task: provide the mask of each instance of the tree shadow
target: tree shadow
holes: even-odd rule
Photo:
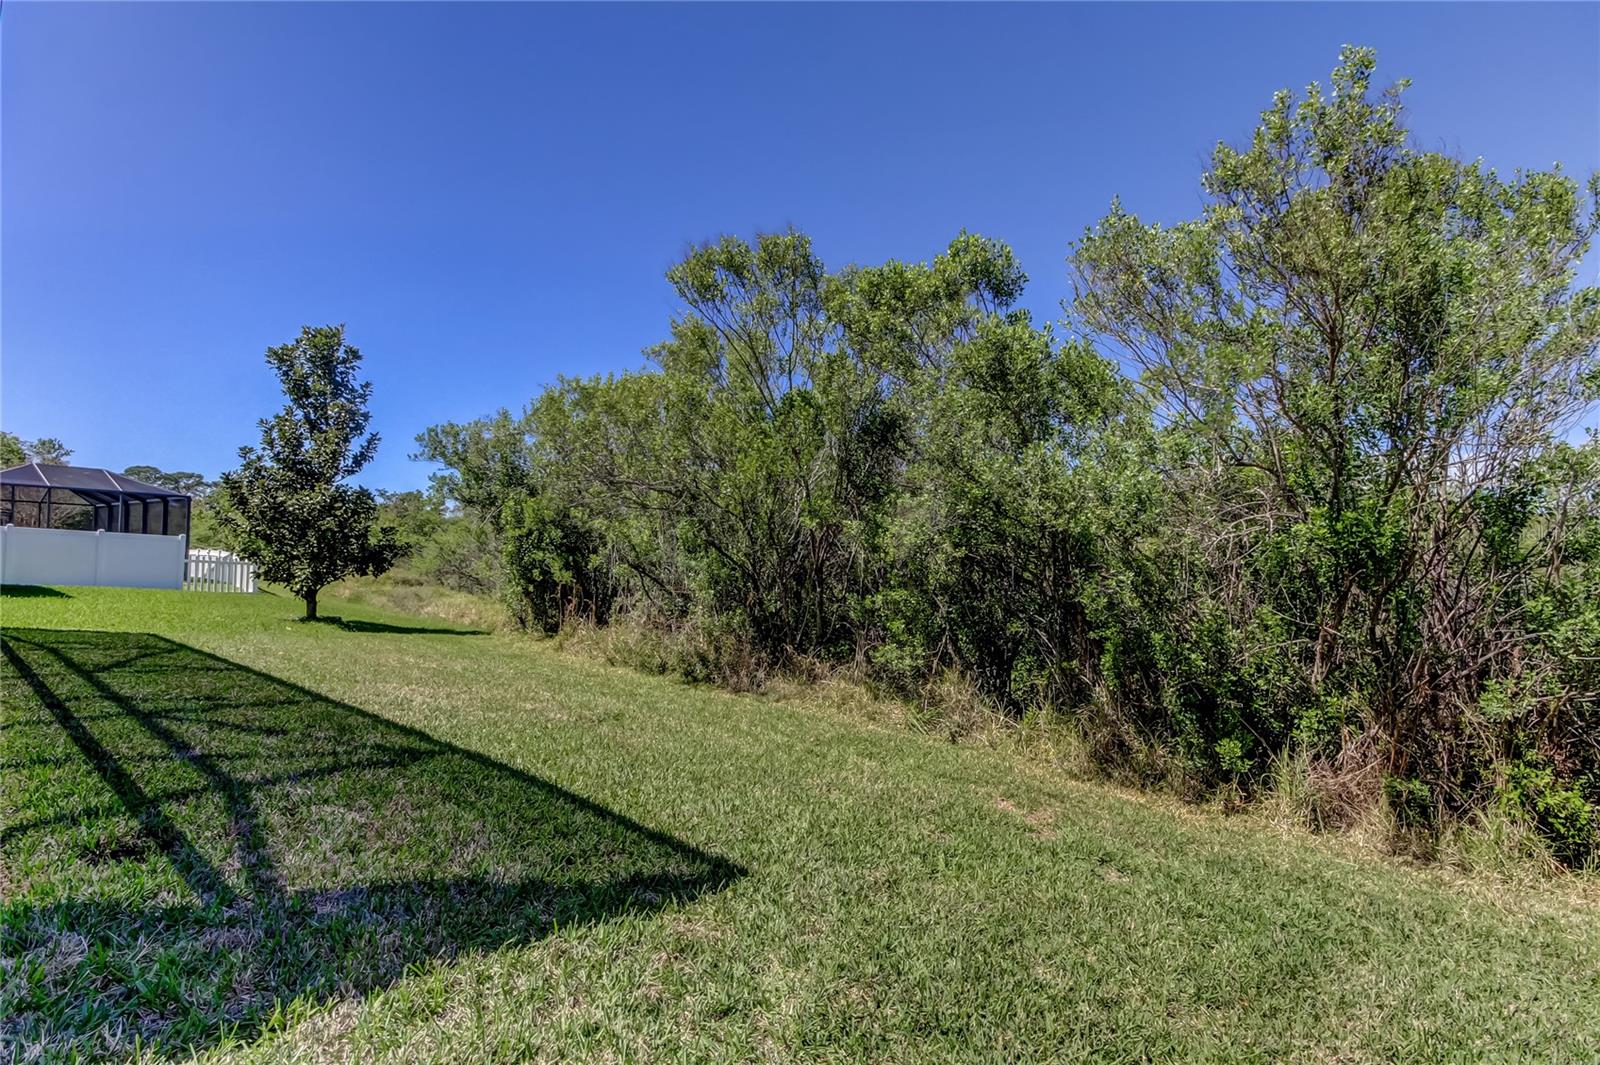
[[[742,869],[511,766],[230,661],[151,634],[10,629],[0,639],[6,695],[6,776],[0,796],[8,820],[0,840],[0,953],[1,1049],[24,1057],[123,1056],[139,1048],[158,1055],[259,1035],[290,1004],[357,997],[392,984],[414,966],[538,939],[553,930],[682,903],[742,876]]]
[[[6,584],[0,584],[0,598],[72,598],[69,593],[53,587],[41,586]]]
[[[360,633],[445,635],[460,636],[479,636],[488,634],[485,630],[462,628],[400,625],[356,619],[335,618],[331,620],[347,631]]]

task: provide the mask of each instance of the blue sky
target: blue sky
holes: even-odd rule
[[[805,229],[830,265],[933,256],[963,227],[1011,242],[1032,278],[1025,301],[1040,319],[1058,317],[1067,244],[1117,196],[1147,218],[1171,221],[1197,213],[1202,163],[1217,139],[1241,140],[1275,89],[1326,78],[1344,42],[1376,46],[1382,78],[1411,77],[1411,124],[1420,143],[1514,169],[1564,163],[1575,173],[1600,168],[1600,5],[669,6],[42,4],[7,1],[0,22],[0,421],[21,436],[59,435],[81,464],[224,470],[279,398],[261,351],[293,337],[302,323],[344,322],[366,356],[384,448],[361,480],[376,487],[419,487],[427,471],[405,457],[421,427],[521,405],[554,377],[636,367],[676,307],[661,273],[693,242],[791,225]]]

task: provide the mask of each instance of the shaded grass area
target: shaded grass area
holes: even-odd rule
[[[126,1048],[136,1025],[185,1025],[207,1057],[229,1060],[1165,1061],[1600,1060],[1600,914],[1555,895],[1520,895],[1390,863],[1352,860],[1311,840],[1067,780],[1002,753],[864,725],[824,709],[695,689],[550,651],[548,645],[330,602],[346,625],[301,625],[289,599],[69,588],[67,596],[0,603],[6,639],[22,665],[5,664],[0,807],[6,898],[4,995],[8,1051],[48,1030],[59,1046]],[[235,1013],[204,998],[215,973],[230,974]],[[142,802],[92,744],[103,747],[150,802]]]
[[[137,1046],[156,1052],[249,1038],[291,1002],[362,994],[396,980],[418,962],[535,939],[548,931],[679,901],[734,878],[735,868],[534,777],[285,682],[157,635],[8,628],[1,640],[7,685],[5,826],[0,838],[7,879],[0,938],[6,962],[2,1032],[8,1048],[22,1053],[123,1055]],[[400,625],[364,631],[404,632]]]
[[[30,585],[0,585],[0,601],[7,599],[58,598],[67,598],[71,595],[63,590],[51,587]]]

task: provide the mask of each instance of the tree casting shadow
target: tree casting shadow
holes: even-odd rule
[[[156,1054],[203,1048],[226,1036],[249,1039],[286,1003],[358,996],[393,983],[415,964],[536,940],[554,929],[660,908],[727,885],[744,870],[515,768],[194,648],[148,634],[12,629],[3,635],[5,805],[14,815],[0,836],[0,853],[9,881],[0,914],[0,955],[16,962],[0,972],[0,1049],[22,1055],[121,1057],[139,1045]]]

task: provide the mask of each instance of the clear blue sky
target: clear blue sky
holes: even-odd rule
[[[224,470],[279,398],[260,353],[308,323],[343,322],[366,356],[384,448],[362,480],[376,487],[417,487],[427,472],[405,457],[424,425],[521,405],[554,377],[639,366],[641,349],[662,337],[675,302],[661,274],[688,245],[713,236],[798,225],[831,265],[932,256],[962,227],[1012,242],[1032,278],[1025,301],[1042,319],[1058,317],[1067,244],[1119,194],[1130,208],[1164,221],[1196,213],[1203,160],[1218,138],[1242,139],[1275,89],[1326,78],[1343,42],[1375,45],[1383,78],[1412,77],[1411,121],[1419,142],[1512,169],[1563,163],[1577,173],[1600,167],[1600,5],[724,6],[124,5],[5,3],[0,16],[0,347],[0,424],[24,437],[61,436],[81,464]]]

